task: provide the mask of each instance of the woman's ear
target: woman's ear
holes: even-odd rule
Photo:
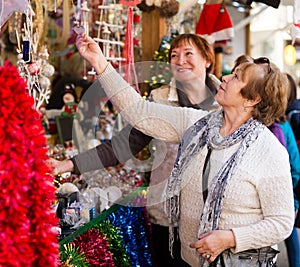
[[[253,107],[258,104],[261,100],[261,98],[262,97],[258,96],[254,99],[250,100],[246,100],[244,104],[245,109],[246,108],[249,107]]]

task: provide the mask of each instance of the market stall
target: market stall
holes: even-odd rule
[[[1,61],[0,76],[2,87],[0,94],[1,107],[0,130],[1,147],[0,160],[1,169],[0,182],[4,188],[0,201],[3,207],[0,228],[4,245],[0,253],[0,266],[16,266],[152,266],[151,229],[146,209],[147,189],[147,172],[151,167],[151,159],[141,164],[134,160],[114,166],[80,175],[68,173],[55,177],[51,176],[51,167],[46,164],[49,158],[65,160],[107,141],[126,124],[112,106],[103,91],[93,89],[102,87],[96,82],[96,73],[78,54],[75,44],[76,35],[82,33],[92,36],[103,50],[104,54],[114,67],[120,71],[128,82],[134,85],[137,92],[146,98],[151,90],[170,82],[171,76],[168,60],[169,45],[180,32],[195,32],[209,38],[215,49],[216,59],[215,75],[220,77],[231,69],[224,67],[223,56],[232,53],[232,47],[227,45],[234,37],[234,26],[227,8],[231,1],[206,1],[199,3],[192,0],[181,1],[171,0],[114,1],[102,0],[76,1],[48,0],[38,1],[16,0],[12,1],[2,0],[0,21],[1,33]],[[143,66],[133,63],[150,60],[147,78],[141,77],[135,68]],[[294,22],[292,36],[294,44],[299,38],[299,23]],[[280,1],[263,0],[258,2],[277,8]],[[145,149],[136,157],[142,160],[149,159],[149,150]]]

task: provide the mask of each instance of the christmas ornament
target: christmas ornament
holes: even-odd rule
[[[13,12],[17,12],[26,13],[28,9],[28,1],[26,0],[1,0],[0,3],[0,29],[8,19],[13,13]]]
[[[163,0],[160,5],[161,6],[157,7],[158,12],[161,17],[170,18],[177,14],[179,9],[179,2],[175,0]]]
[[[38,64],[35,62],[31,62],[33,63],[28,64],[27,68],[30,74],[30,75],[34,75],[39,73],[40,72],[40,68]]]
[[[214,43],[216,41],[221,41],[230,39],[234,36],[234,32],[232,22],[226,7],[223,0],[223,3],[213,4],[204,4],[199,20],[196,27],[196,33],[208,39],[210,43]]]
[[[129,6],[128,9],[128,13],[126,31],[125,41],[123,53],[125,54],[126,61],[125,70],[125,75],[124,79],[130,84],[135,86],[136,91],[140,94],[139,88],[138,85],[138,79],[136,73],[136,71],[134,65],[134,57],[133,32],[133,28],[132,30],[133,24],[133,10],[131,6],[133,2],[131,2],[127,1],[122,3],[125,4]]]

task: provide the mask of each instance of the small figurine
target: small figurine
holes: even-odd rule
[[[67,84],[66,86],[65,84],[65,89],[62,94],[64,105],[62,109],[62,114],[60,115],[73,115],[75,119],[80,119],[80,115],[78,111],[78,106],[77,99],[75,91],[75,87],[74,84]]]

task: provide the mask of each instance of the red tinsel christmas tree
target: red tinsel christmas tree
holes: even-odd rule
[[[49,175],[50,169],[45,163],[47,159],[46,141],[39,113],[33,108],[34,100],[27,93],[27,83],[20,77],[17,68],[7,62],[0,69],[0,186],[1,190],[0,199],[0,266],[11,267],[40,267],[45,266],[49,267],[58,266],[58,245],[57,234],[52,230],[57,224],[55,213],[51,212],[50,206],[55,199],[55,188],[52,182],[54,178]]]

